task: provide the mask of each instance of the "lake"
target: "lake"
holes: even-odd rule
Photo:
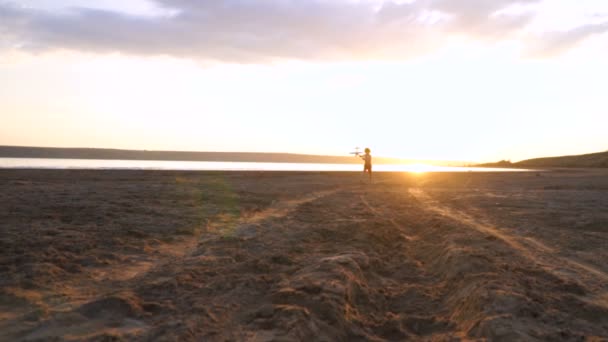
[[[362,171],[363,165],[353,164],[328,164],[306,163],[269,163],[247,162],[211,162],[189,161],[164,161],[142,160],[105,160],[83,159],[49,159],[27,158],[0,158],[0,168],[9,169],[83,169],[102,170],[106,169],[115,170],[189,170],[230,171]],[[530,171],[521,169],[462,167],[436,166],[419,164],[409,165],[385,165],[379,164],[374,166],[374,172],[513,172]]]

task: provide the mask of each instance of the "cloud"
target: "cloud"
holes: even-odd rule
[[[529,44],[529,48],[527,54],[534,57],[548,57],[560,54],[573,47],[579,44],[586,39],[594,35],[602,34],[608,32],[608,22],[592,24],[577,27],[570,30],[563,31],[549,32],[534,38],[532,43]]]
[[[20,7],[0,0],[0,46],[7,45],[26,51],[42,51],[62,49],[99,53],[117,52],[138,55],[166,55],[178,57],[233,62],[265,62],[283,59],[328,60],[381,58],[386,59],[404,58],[419,55],[441,46],[448,36],[455,34],[469,36],[475,39],[498,40],[520,32],[532,18],[532,13],[504,14],[503,10],[515,5],[535,3],[539,0],[418,0],[413,2],[328,0],[238,0],[209,1],[181,0],[154,0],[156,5],[172,15],[142,16],[113,11],[85,8],[75,8],[62,12]],[[571,40],[564,39],[561,46],[566,48]],[[576,36],[585,36],[587,32],[579,32]]]
[[[7,31],[6,36],[23,48],[36,50],[61,48],[97,52],[119,52],[131,54],[158,54],[216,60],[233,61],[263,61],[283,58],[304,59],[328,59],[359,55],[404,54],[421,48],[420,42],[414,34],[415,25],[409,22],[387,25],[377,21],[372,3],[361,3],[318,1],[286,1],[274,0],[254,1],[238,0],[216,1],[171,1],[157,0],[160,6],[175,10],[177,14],[167,17],[145,18],[114,12],[89,9],[76,9],[67,14],[15,8],[7,5],[0,7],[0,32]]]

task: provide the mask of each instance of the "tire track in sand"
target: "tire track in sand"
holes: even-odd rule
[[[190,256],[195,252],[199,242],[205,232],[199,232],[190,237],[181,239],[177,242],[165,244],[157,248],[157,255],[148,255],[148,254],[129,256],[128,261],[118,265],[113,265],[111,269],[92,270],[89,275],[94,281],[101,283],[112,283],[112,288],[121,283],[127,283],[146,276],[150,272],[169,263],[173,263]],[[277,201],[267,208],[250,216],[240,217],[234,225],[234,233],[245,235],[255,234],[255,232],[247,229],[269,219],[284,217],[302,205],[319,199],[335,193],[340,189],[313,192],[296,198]],[[207,232],[211,226],[226,224],[226,222],[213,222],[207,222]],[[218,229],[211,229],[214,231]]]
[[[240,225],[247,224],[255,224],[271,218],[280,218],[285,216],[296,209],[300,206],[307,203],[312,202],[335,193],[339,191],[339,189],[332,190],[313,192],[294,199],[279,201],[273,204],[269,207],[248,217],[241,218],[239,223]]]
[[[517,237],[509,234],[504,230],[479,221],[463,212],[442,205],[421,189],[417,188],[413,189],[409,189],[409,193],[421,202],[429,210],[446,217],[459,222],[478,231],[492,236],[504,242],[521,255],[531,261],[539,265],[544,269],[559,277],[565,276],[575,280],[579,280],[575,271],[582,271],[588,275],[594,276],[596,280],[604,283],[608,283],[608,274],[590,265],[565,257],[560,256],[553,254],[553,250],[540,242],[529,238],[521,237]],[[564,265],[568,266],[576,274],[571,274],[571,272],[564,272]],[[527,244],[534,246],[538,251],[527,246]]]
[[[117,281],[122,282],[132,280],[144,276],[156,268],[169,262],[173,263],[180,259],[186,258],[190,256],[195,252],[203,232],[199,232],[191,237],[182,239],[178,242],[166,244],[158,248],[159,255],[156,256],[142,255],[134,257],[130,260],[136,261],[131,263],[112,267],[112,270],[107,270],[102,272],[92,277],[98,281]],[[275,202],[269,207],[250,216],[240,217],[234,225],[234,232],[237,234],[241,233],[251,226],[272,218],[280,218],[285,216],[296,209],[301,205],[314,201],[335,193],[340,189],[331,190],[314,192],[295,198]],[[227,224],[224,222],[213,222],[211,221],[207,223],[207,227],[217,225]]]
[[[35,326],[19,327],[10,334],[30,338],[49,339],[59,335],[67,336],[73,334],[77,336],[84,336],[88,333],[117,332],[116,324],[122,316],[119,312],[114,317],[105,315],[96,316],[88,319],[88,324],[80,327],[70,325],[64,326],[60,323],[72,312],[79,312],[89,306],[101,306],[121,300],[123,294],[131,295],[139,282],[150,274],[164,267],[185,261],[195,253],[205,231],[201,231],[188,237],[182,237],[177,241],[159,246],[155,249],[154,254],[148,252],[126,255],[123,262],[114,264],[108,268],[94,268],[86,270],[82,276],[65,281],[64,287],[69,288],[70,296],[65,298],[58,303],[47,303],[48,317]],[[280,218],[295,210],[301,205],[312,202],[335,193],[343,189],[337,188],[332,190],[314,192],[298,197],[275,202],[265,209],[248,216],[242,216],[237,219],[235,233],[245,230],[252,225],[259,224],[266,220]],[[142,335],[143,331],[149,328],[144,321],[130,317],[119,324],[122,333],[127,334]],[[216,234],[222,231],[208,231],[207,234]],[[214,223],[208,221],[207,226],[211,224],[222,224],[223,222]],[[15,323],[18,317],[13,317]]]
[[[401,234],[407,241],[412,241],[417,239],[404,233],[403,232],[403,227],[399,224],[392,218],[389,218],[384,215],[377,209],[370,205],[366,200],[364,195],[361,195],[360,198],[361,202],[365,205],[366,208],[376,216],[382,218],[386,220],[398,230]]]

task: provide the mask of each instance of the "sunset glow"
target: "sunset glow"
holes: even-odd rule
[[[271,1],[249,2],[227,1],[218,7],[206,2],[136,1],[106,1],[94,2],[77,0],[12,2],[0,0],[0,145],[82,147],[172,150],[278,152],[345,155],[356,145],[370,145],[374,155],[420,160],[454,160],[476,162],[603,151],[607,149],[604,81],[608,76],[608,5],[602,1],[490,1],[467,5],[461,2],[412,1],[399,4],[386,1],[289,2]],[[194,19],[207,12],[216,19],[206,22]]]

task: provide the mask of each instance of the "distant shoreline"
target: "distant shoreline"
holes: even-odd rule
[[[64,148],[9,146],[0,146],[0,158],[13,158],[76,159],[99,160],[125,160],[148,161],[172,161],[195,162],[249,162],[272,163],[303,163],[326,164],[359,164],[363,162],[354,156],[334,156],[281,153],[230,152],[198,152],[176,151],[158,151],[88,148]],[[402,164],[425,163],[420,161],[374,156],[374,164]],[[434,165],[451,166],[464,166],[465,163],[457,162],[426,162]]]
[[[566,156],[539,158],[531,159],[513,163],[509,161],[505,160],[493,163],[487,163],[475,165],[476,167],[509,168],[608,168],[608,150],[607,152],[591,153],[590,154]]]

